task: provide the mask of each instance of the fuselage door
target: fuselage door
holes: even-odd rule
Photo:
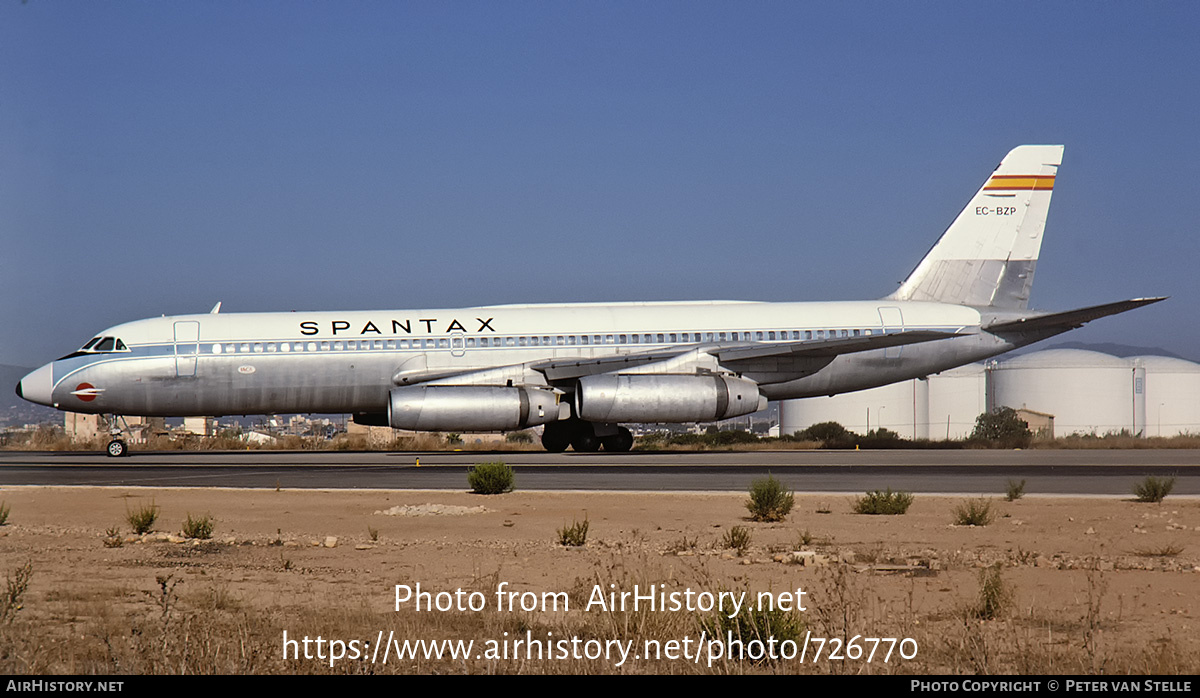
[[[450,342],[450,347],[452,356],[457,357],[463,357],[465,354],[465,340],[463,334],[460,332],[456,332],[451,335]]]
[[[878,310],[881,320],[882,329],[885,334],[904,332],[904,326],[901,309],[898,307],[880,307]],[[889,347],[884,349],[884,355],[886,359],[896,359],[900,358],[903,347],[901,346]]]
[[[194,377],[196,373],[197,359],[199,351],[199,323],[195,321],[180,321],[174,323],[175,354],[176,372],[177,377]]]

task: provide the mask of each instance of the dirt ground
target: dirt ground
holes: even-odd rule
[[[786,522],[749,522],[743,494],[611,493],[512,493],[494,496],[424,491],[280,491],[13,487],[0,490],[9,521],[0,528],[0,575],[7,575],[6,596],[0,603],[0,672],[11,673],[485,673],[703,673],[707,672],[962,673],[1198,673],[1200,664],[1200,499],[1169,497],[1163,504],[1141,504],[1125,499],[1028,496],[1017,501],[989,500],[996,518],[987,526],[954,526],[954,511],[963,499],[919,495],[904,516],[853,514],[851,495],[799,495]],[[723,592],[747,592],[745,606],[801,601],[806,609],[759,613],[754,636],[737,624],[737,638],[794,637],[793,650],[807,637],[805,657],[731,657],[710,638],[735,639],[719,610],[701,607]],[[471,640],[475,645],[466,658],[382,656],[401,649],[387,640]],[[635,586],[677,600],[679,607],[617,607],[609,593],[633,592]],[[854,657],[850,639],[895,638],[893,656]],[[177,538],[187,516],[211,515],[215,526],[208,542]],[[127,514],[150,504],[157,509],[156,534],[132,535]],[[559,530],[587,520],[586,545],[570,548],[559,543]],[[418,610],[411,599],[397,605],[397,584],[414,592],[419,584],[427,602],[447,609]],[[751,543],[740,553],[722,544],[736,526],[749,530]],[[629,642],[636,649],[622,662],[608,641]],[[812,638],[839,638],[814,659]]]

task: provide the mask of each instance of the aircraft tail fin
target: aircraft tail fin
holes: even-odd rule
[[[1005,309],[1027,309],[1056,174],[1065,148],[1060,145],[1023,145],[1012,149],[925,257],[889,299],[939,302]]]

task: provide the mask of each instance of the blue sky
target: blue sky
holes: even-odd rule
[[[1009,149],[1024,142],[1066,144],[1034,290],[1033,306],[1057,310],[1145,295],[1172,295],[1169,302],[1094,323],[1066,338],[1152,345],[1200,357],[1195,203],[1200,180],[1199,3],[419,2],[26,2],[0,3],[0,356],[0,363],[33,366],[68,352],[106,326],[146,316],[206,311],[220,299],[225,311],[449,307],[511,302],[701,299],[819,300],[873,298],[892,292]]]

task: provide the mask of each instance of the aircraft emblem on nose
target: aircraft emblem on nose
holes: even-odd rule
[[[104,392],[104,389],[97,388],[90,384],[85,382],[78,385],[75,390],[70,393],[76,396],[82,401],[87,402],[91,401]]]

